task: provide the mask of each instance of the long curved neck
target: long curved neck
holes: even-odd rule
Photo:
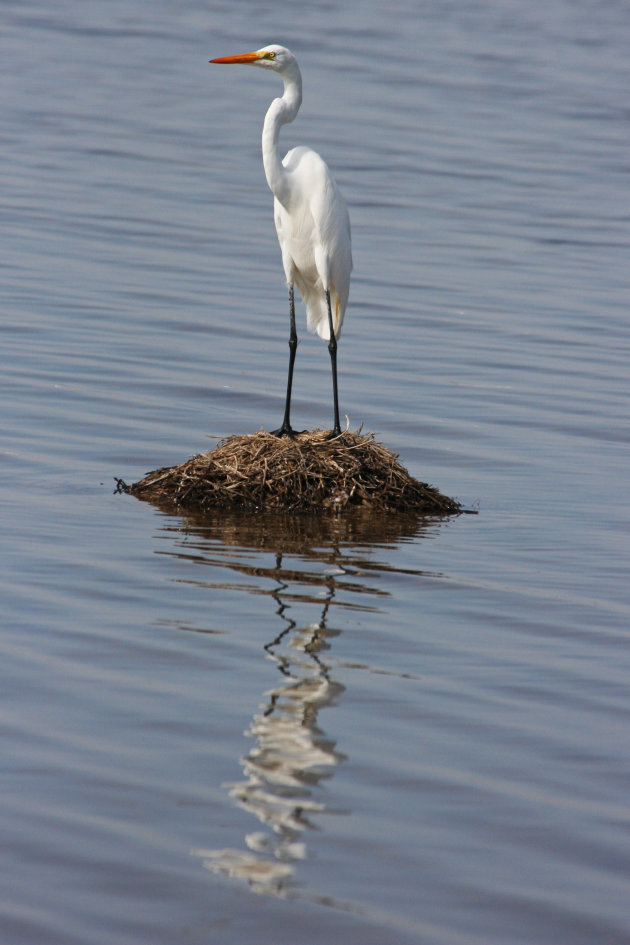
[[[289,176],[283,166],[279,150],[279,134],[281,126],[293,121],[299,110],[302,99],[302,88],[301,75],[296,62],[290,70],[283,74],[284,92],[283,96],[272,101],[265,117],[262,135],[262,150],[264,170],[268,184],[275,197],[285,206],[290,200],[290,185]]]

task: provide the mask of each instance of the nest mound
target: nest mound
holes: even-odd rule
[[[462,512],[461,506],[432,487],[413,478],[389,449],[375,441],[373,435],[347,431],[330,441],[325,431],[314,430],[298,434],[293,438],[279,437],[264,431],[252,434],[229,436],[212,450],[193,457],[181,465],[155,470],[131,486],[119,481],[119,489],[142,499],[158,503],[168,501],[180,508],[200,511],[221,508],[293,512],[337,511],[358,506],[377,510],[447,515]]]

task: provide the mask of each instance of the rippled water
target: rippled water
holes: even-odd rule
[[[51,8],[37,2],[2,5],[2,351],[2,690],[3,777],[0,938],[6,945],[144,945],[150,943],[497,943],[626,943],[630,938],[630,597],[628,575],[628,328],[630,19],[621,1],[302,5],[61,2]],[[355,270],[339,355],[341,412],[398,451],[409,470],[480,513],[443,521],[362,515],[336,521],[267,516],[177,517],[113,492],[115,475],[131,480],[210,446],[216,437],[278,425],[282,415],[288,336],[286,294],[259,151],[262,117],[280,82],[260,72],[210,68],[207,59],[283,41],[299,55],[305,83],[303,111],[281,137],[285,145],[308,143],[325,154],[350,204]],[[298,426],[330,425],[332,415],[327,348],[305,332],[300,309],[293,419]]]

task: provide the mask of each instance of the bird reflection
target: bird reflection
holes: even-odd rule
[[[393,544],[416,539],[427,530],[443,526],[434,519],[357,512],[351,516],[306,517],[224,512],[182,515],[175,507],[159,505],[165,517],[164,532],[179,536],[173,554],[183,560],[202,563],[220,574],[220,581],[195,576],[194,583],[206,588],[233,589],[273,598],[281,627],[275,637],[263,647],[267,658],[275,665],[276,683],[266,693],[245,734],[252,739],[251,748],[242,760],[243,778],[228,788],[231,798],[258,821],[258,828],[247,833],[242,848],[192,850],[210,871],[246,881],[254,891],[282,897],[293,895],[296,889],[295,867],[306,856],[308,831],[316,828],[327,813],[322,783],[345,758],[317,722],[322,708],[332,704],[345,688],[333,679],[333,667],[344,665],[326,657],[337,631],[326,624],[332,606],[348,612],[379,612],[380,601],[390,593],[378,583],[380,574],[398,571],[389,560],[388,550]],[[302,626],[290,616],[295,603],[317,609],[318,620]],[[256,580],[245,585],[228,580],[229,574]],[[431,572],[404,570],[398,573],[423,577]],[[375,556],[378,549],[383,553],[380,561]],[[175,623],[183,629],[195,629]]]
[[[245,838],[246,849],[200,850],[194,852],[203,858],[205,866],[215,872],[246,880],[254,891],[281,896],[288,894],[294,870],[293,862],[306,856],[304,832],[314,827],[310,816],[324,814],[324,805],[314,797],[316,787],[344,757],[317,724],[319,710],[333,701],[344,687],[332,680],[322,655],[329,647],[328,639],[334,634],[326,628],[327,613],[335,592],[334,578],[327,577],[327,592],[319,622],[300,628],[287,614],[288,609],[282,598],[283,583],[272,593],[278,604],[277,612],[287,625],[265,648],[268,658],[274,662],[281,677],[280,682],[265,694],[265,700],[245,734],[255,739],[255,744],[241,762],[245,778],[230,787],[230,797],[268,829],[247,834]],[[282,557],[277,555],[277,569],[280,574]]]

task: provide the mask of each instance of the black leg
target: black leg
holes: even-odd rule
[[[338,397],[337,372],[337,342],[334,331],[331,307],[330,292],[326,289],[326,296],[330,337],[328,348],[330,354],[331,362],[333,386],[334,410],[334,427],[328,436],[329,440],[341,434],[339,414]]]
[[[282,425],[279,429],[272,431],[273,435],[280,436],[286,435],[292,437],[297,432],[293,430],[290,423],[290,414],[293,373],[295,359],[298,342],[295,319],[294,292],[294,287],[292,283],[289,288],[290,322],[290,330],[289,347],[290,353],[286,396],[284,417]]]

